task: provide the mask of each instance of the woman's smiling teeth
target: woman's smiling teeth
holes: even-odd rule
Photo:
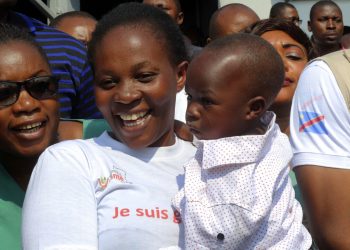
[[[140,125],[145,121],[146,115],[149,113],[145,112],[138,112],[140,113],[126,114],[120,114],[120,118],[122,119],[124,126],[129,127]]]
[[[18,127],[14,130],[16,130],[21,132],[30,133],[36,132],[43,124],[43,122],[37,122],[35,123],[26,125]]]

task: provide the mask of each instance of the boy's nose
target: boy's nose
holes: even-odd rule
[[[187,107],[186,114],[186,121],[189,122],[199,119],[200,115],[200,113],[196,103],[192,102],[191,103],[189,102]]]

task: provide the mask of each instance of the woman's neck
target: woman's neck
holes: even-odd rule
[[[1,162],[3,166],[9,174],[24,191],[26,191],[30,178],[33,169],[38,159],[38,156],[24,158],[20,158],[15,156],[9,155],[1,155]]]
[[[288,135],[289,135],[290,116],[291,103],[287,105],[279,106],[272,106],[271,109],[276,115],[276,122],[279,126],[282,132]]]
[[[287,117],[279,118],[277,115],[276,122],[279,126],[282,132],[288,135],[289,137],[290,131],[289,127],[290,117]]]

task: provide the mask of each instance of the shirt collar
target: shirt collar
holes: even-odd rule
[[[222,138],[215,140],[198,140],[198,150],[203,154],[202,165],[204,169],[209,169],[220,165],[233,164],[246,164],[256,162],[263,158],[268,151],[270,146],[280,130],[277,124],[275,124],[276,116],[273,112],[267,111],[261,119],[264,124],[268,125],[266,133],[263,135],[256,135],[238,136]],[[249,150],[249,153],[243,155],[240,151],[234,150],[236,148],[243,148]],[[225,154],[223,149],[227,148],[234,149],[227,152],[230,153]]]
[[[9,22],[11,23],[22,27],[28,29],[31,34],[35,34],[38,28],[33,21],[34,19],[31,18],[23,14],[16,12],[10,12],[9,18]]]

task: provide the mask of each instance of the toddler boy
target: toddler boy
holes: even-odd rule
[[[289,170],[288,164],[292,157],[292,153],[288,137],[282,133],[275,121],[275,114],[267,111],[280,89],[284,80],[284,70],[281,58],[271,45],[259,37],[247,34],[235,34],[213,41],[191,62],[187,73],[186,91],[188,95],[188,106],[186,115],[187,123],[194,135],[198,138],[196,155],[185,167],[185,186],[175,198],[173,203],[181,213],[185,228],[185,245],[189,249],[308,249],[311,245],[311,237],[302,224],[302,210],[294,195],[294,191],[288,176]]]

